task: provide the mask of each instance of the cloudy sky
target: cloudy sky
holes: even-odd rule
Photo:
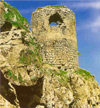
[[[75,13],[76,17],[76,23],[77,33],[78,47],[78,51],[82,54],[79,57],[79,65],[80,67],[85,69],[92,73],[91,74],[95,75],[95,79],[99,82],[100,85],[100,0],[4,0],[6,1],[10,4],[16,7],[20,11],[23,16],[25,16],[28,20],[30,23],[32,12],[38,7],[42,7],[48,5],[64,5],[71,9]]]

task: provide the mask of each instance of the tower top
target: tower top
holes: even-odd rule
[[[53,65],[65,71],[68,69],[74,68],[76,70],[78,67],[78,63],[77,46],[76,29],[75,20],[75,16],[73,12],[68,8],[64,6],[45,6],[47,7],[42,7],[37,9],[36,11],[32,13],[31,25],[33,34],[33,36],[35,36],[40,43],[42,43],[41,55],[42,55],[43,61],[45,64],[45,62]]]

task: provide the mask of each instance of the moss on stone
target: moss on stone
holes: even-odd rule
[[[33,39],[30,35],[30,40],[25,42],[28,46],[32,46],[33,49],[27,49],[22,51],[20,55],[19,62],[23,64],[28,65],[34,64],[37,68],[41,68],[42,64],[42,58],[39,52],[40,52],[40,46],[36,41],[34,37]]]
[[[87,80],[90,78],[93,78],[93,75],[89,74],[91,73],[83,69],[80,68],[76,71],[75,72],[76,74],[80,74],[82,76]]]
[[[20,73],[19,72],[18,77],[14,74],[12,70],[8,70],[8,72],[7,76],[11,78],[10,79],[14,80],[15,81],[19,81],[20,83],[23,82],[24,82],[24,81]]]
[[[13,25],[24,29],[27,30],[27,27],[24,25],[28,24],[27,19],[21,15],[19,11],[18,12],[17,8],[13,7],[9,4],[5,2],[3,2],[5,10],[6,9],[8,10],[4,11],[3,15],[5,20],[8,22],[9,22]]]
[[[52,76],[57,77],[58,80],[61,85],[66,86],[68,84],[69,80],[69,78],[67,74],[69,73],[67,71],[59,70],[54,70],[50,69],[47,71],[46,69],[45,71],[47,74]]]
[[[67,8],[63,5],[48,5],[50,6],[46,6],[44,7],[51,8]],[[45,8],[43,7],[38,7],[37,10]]]
[[[14,80],[17,80],[17,76],[15,76],[15,74],[10,70],[8,70],[8,76]]]

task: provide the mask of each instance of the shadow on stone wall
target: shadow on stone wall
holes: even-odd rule
[[[15,105],[14,99],[15,100],[16,99],[15,94],[10,90],[11,88],[8,84],[9,82],[4,76],[0,70],[0,94],[7,100],[12,104]]]
[[[23,108],[33,108],[40,104],[40,101],[42,94],[43,89],[42,91],[43,85],[43,78],[40,78],[37,83],[36,85],[27,87],[25,86],[19,86],[13,85],[16,90],[18,100],[19,100],[20,107]]]
[[[9,22],[5,22],[5,23],[1,28],[1,32],[10,31],[12,28],[12,24]]]
[[[20,107],[23,108],[32,108],[36,107],[36,106],[41,104],[40,101],[42,95],[43,89],[43,78],[40,78],[37,82],[37,84],[33,86],[21,86],[13,85],[13,86],[15,89],[17,94],[17,98],[19,101]],[[16,105],[14,101],[16,98],[14,93],[10,90],[11,88],[8,84],[9,82],[4,76],[0,70],[0,94],[7,100],[8,100],[11,104]]]

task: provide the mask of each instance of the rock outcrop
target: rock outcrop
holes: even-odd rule
[[[26,24],[21,28],[19,30],[19,25],[14,29],[6,30],[5,27],[1,33],[0,31],[0,108],[100,108],[100,87],[96,81],[95,82],[94,76],[85,70],[79,68],[78,66],[77,43],[75,27],[75,17],[72,11],[66,7],[62,6],[47,6],[49,7],[38,8],[32,15],[32,32],[26,29]],[[10,7],[6,9],[8,11],[13,7],[4,2],[0,2],[2,4],[0,8],[0,14],[2,14],[3,10],[1,10],[6,8],[2,8],[5,4]],[[49,27],[49,25],[52,21],[61,23],[60,25]],[[2,19],[0,15],[0,26],[2,29],[6,21],[4,16],[4,24]],[[5,25],[9,28],[10,24],[13,25],[9,20],[9,24]],[[19,18],[18,22],[14,21],[18,24],[21,20]],[[14,17],[8,16],[13,20]],[[62,49],[65,50],[61,54]],[[48,57],[43,56],[48,54]],[[57,55],[59,55],[64,57],[62,58]],[[49,48],[50,48],[50,52],[48,53]],[[58,52],[56,51],[58,47]],[[55,19],[56,16],[57,22]],[[53,47],[57,45],[57,47]],[[8,13],[11,14],[13,13]]]
[[[9,82],[11,82],[17,85],[33,85],[32,80],[36,80],[41,77],[42,77],[42,74],[39,74],[42,72],[37,71],[37,70],[34,65],[34,64],[29,63],[25,64],[20,63],[23,62],[32,62],[30,61],[25,61],[25,57],[28,57],[28,55],[30,60],[30,56],[32,56],[33,55],[31,51],[31,48],[27,48],[29,47],[23,43],[23,39],[22,38],[24,32],[25,34],[25,31],[21,30],[15,30],[13,31],[1,32],[0,37],[0,69],[5,76],[6,77],[11,81]],[[27,34],[25,35],[27,36],[31,34],[29,33]],[[20,84],[21,83],[23,84]]]
[[[6,31],[10,31],[12,29],[23,29],[28,30],[29,28],[29,23],[28,23],[26,18],[22,17],[18,10],[14,7],[13,7],[7,3],[2,1],[0,1],[0,30],[1,32]]]
[[[0,29],[2,27],[4,23],[4,19],[2,15],[4,11],[3,6],[4,8],[3,2],[0,2]]]

